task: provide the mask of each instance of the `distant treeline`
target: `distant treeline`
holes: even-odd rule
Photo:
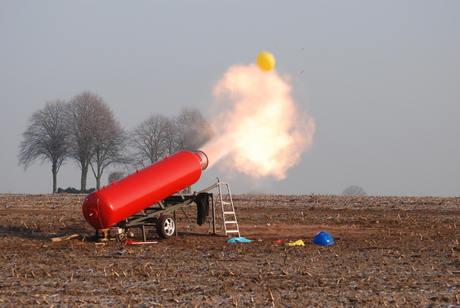
[[[81,170],[80,188],[77,193],[86,193],[87,174],[90,169],[96,180],[96,189],[102,187],[101,180],[102,175],[108,166],[116,166],[127,171],[131,170],[140,169],[180,150],[196,150],[213,135],[208,124],[197,109],[183,108],[176,117],[168,117],[161,114],[150,114],[139,124],[128,130],[123,129],[108,105],[99,95],[85,91],[68,100],[56,100],[47,102],[43,108],[36,111],[29,118],[19,150],[19,163],[26,169],[37,161],[41,163],[46,162],[50,163],[52,167],[53,183],[53,193],[58,192],[74,191],[70,189],[57,189],[57,175],[62,165],[69,160],[75,162]]]
[[[57,189],[57,193],[60,194],[64,193],[73,194],[88,194],[95,191],[97,189],[93,188],[87,189],[83,192],[82,193],[80,189],[72,188],[74,187],[69,187],[65,189],[59,188]]]

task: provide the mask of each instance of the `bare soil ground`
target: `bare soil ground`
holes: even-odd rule
[[[188,222],[182,212],[178,211],[179,236],[165,240],[158,238],[155,232],[149,232],[148,240],[158,243],[145,245],[130,245],[115,241],[100,243],[87,240],[95,231],[86,223],[80,211],[84,195],[19,195],[1,194],[0,202],[0,307],[42,306],[50,307],[324,307],[460,307],[460,198],[366,197],[309,195],[289,196],[267,195],[238,195],[234,197],[242,237],[253,240],[249,243],[227,243],[228,237],[208,235],[209,225],[196,226],[198,231],[187,232]],[[335,244],[331,246],[319,246],[312,242],[314,235],[324,230],[333,236]],[[80,235],[67,241],[53,242],[50,238],[74,234]],[[196,218],[196,210],[191,206],[184,209],[190,217]],[[289,246],[285,244],[303,239],[305,246]],[[137,240],[141,240],[139,231],[135,230]]]

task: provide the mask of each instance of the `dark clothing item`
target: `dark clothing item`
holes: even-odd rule
[[[199,193],[195,199],[195,203],[197,204],[197,224],[200,226],[206,222],[206,219],[209,214],[210,197],[210,193]]]

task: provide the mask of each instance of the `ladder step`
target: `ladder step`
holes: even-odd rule
[[[231,198],[230,191],[228,191],[228,197],[221,194],[220,189],[218,194],[216,202],[216,206],[220,208],[222,216],[221,218],[222,234],[230,234],[240,236],[240,232],[238,226],[236,214],[235,210],[234,205]],[[232,230],[228,230],[228,228],[231,229]]]

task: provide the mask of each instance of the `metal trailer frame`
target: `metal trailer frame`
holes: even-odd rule
[[[117,228],[115,238],[119,241],[127,240],[129,229],[132,228],[140,228],[142,232],[143,242],[147,241],[145,226],[155,226],[158,234],[161,238],[168,238],[173,235],[165,230],[165,224],[174,224],[174,235],[177,236],[176,217],[176,210],[181,209],[183,207],[192,203],[200,196],[200,197],[204,195],[211,199],[209,200],[211,216],[210,228],[212,224],[212,234],[217,234],[216,221],[216,208],[214,194],[208,192],[217,187],[219,188],[219,196],[221,196],[222,192],[220,185],[228,185],[228,183],[222,182],[217,177],[217,182],[204,190],[190,194],[184,194],[180,192],[165,199],[139,212],[116,224],[112,228],[106,229],[96,230],[96,236],[99,237],[99,231],[103,231],[104,235],[103,240],[108,240],[110,229]],[[227,194],[231,194],[229,190]],[[173,217],[170,216],[172,212]],[[185,215],[188,217],[184,210]]]
[[[162,201],[157,203],[134,215],[116,224],[120,231],[116,236],[117,240],[121,241],[125,239],[127,236],[126,232],[131,228],[140,228],[142,232],[143,241],[146,241],[146,235],[145,226],[155,226],[160,237],[167,238],[173,234],[165,230],[165,224],[174,224],[174,234],[177,235],[177,229],[175,225],[176,221],[176,213],[175,211],[194,202],[198,195],[196,194],[188,195],[181,194],[168,197]],[[172,222],[170,214],[172,213],[174,216]]]

